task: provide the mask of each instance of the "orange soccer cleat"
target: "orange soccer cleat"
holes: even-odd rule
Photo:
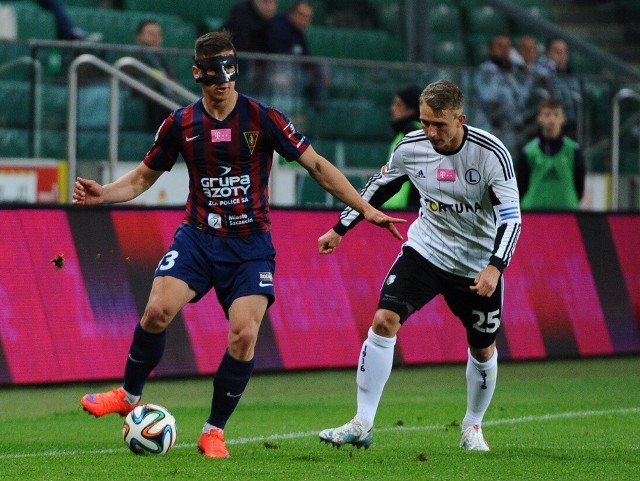
[[[96,417],[100,417],[108,414],[115,413],[121,416],[125,416],[136,407],[139,403],[131,404],[126,399],[126,393],[122,387],[110,390],[104,393],[86,394],[81,399],[81,404],[84,410]]]
[[[213,428],[207,433],[202,433],[198,440],[197,446],[199,451],[207,457],[214,458],[229,458],[231,457],[226,447],[223,430],[217,428]]]

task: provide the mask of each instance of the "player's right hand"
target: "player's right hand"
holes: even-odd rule
[[[72,201],[73,204],[78,205],[94,205],[101,204],[104,200],[103,194],[104,194],[102,185],[93,180],[77,177],[74,186]]]
[[[394,237],[399,240],[403,240],[403,237],[395,225],[397,223],[406,223],[406,219],[391,217],[369,205],[368,207],[363,213],[364,218],[369,222],[375,225],[389,230]]]
[[[318,239],[319,253],[322,254],[328,254],[332,253],[339,244],[342,237],[332,228]]]

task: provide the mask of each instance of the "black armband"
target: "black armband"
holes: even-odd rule
[[[491,265],[495,267],[502,273],[507,266],[503,260],[495,256],[491,256],[489,263],[489,265]]]
[[[341,236],[344,236],[349,229],[345,226],[344,226],[339,220],[333,228],[334,231]]]

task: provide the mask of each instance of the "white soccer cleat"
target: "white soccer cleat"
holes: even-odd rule
[[[326,429],[320,432],[319,435],[321,441],[339,447],[345,444],[351,444],[359,448],[363,447],[366,449],[372,444],[372,434],[373,428],[367,431],[365,430],[360,421],[355,418],[342,426],[335,428]]]
[[[464,430],[461,437],[460,446],[461,448],[472,451],[490,451],[490,448],[483,435],[481,427],[478,425],[473,425]]]

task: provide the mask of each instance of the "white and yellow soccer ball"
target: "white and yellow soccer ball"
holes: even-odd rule
[[[175,442],[177,434],[176,421],[174,417],[165,407],[153,404],[146,404],[135,407],[126,417],[122,429],[124,441],[131,451],[138,455],[164,455],[171,449]]]

